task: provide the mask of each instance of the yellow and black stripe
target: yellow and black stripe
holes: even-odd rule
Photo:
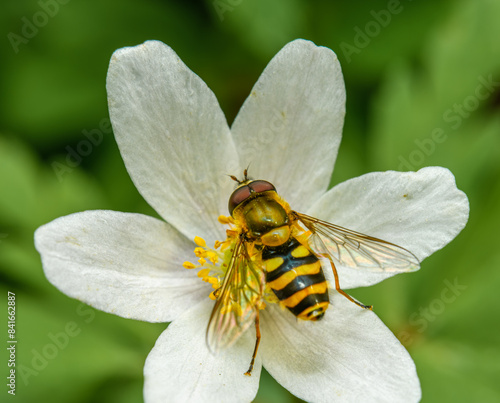
[[[311,251],[291,236],[288,241],[282,245],[275,247],[266,246],[262,252],[262,258],[266,268],[266,281],[277,297],[294,315],[301,319],[308,320],[317,320],[322,318],[329,304],[328,289],[326,280],[322,270],[320,261]]]

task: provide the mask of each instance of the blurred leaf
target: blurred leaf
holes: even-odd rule
[[[451,1],[417,1],[405,0],[394,2],[383,0],[375,0],[368,2],[333,2],[326,0],[307,2],[309,9],[310,21],[310,29],[314,36],[326,40],[321,44],[331,48],[337,53],[347,79],[357,86],[375,83],[390,63],[398,59],[412,59],[419,50],[428,34],[429,28],[439,24],[449,10]]]
[[[500,370],[500,355],[497,348],[478,346],[474,348],[465,344],[457,343],[447,339],[438,341],[426,343],[413,353],[423,388],[423,401],[431,401],[442,402],[446,401],[463,402],[479,401],[486,403],[494,403],[500,400],[500,391],[496,377]]]
[[[196,19],[188,5],[178,2],[139,2],[132,0],[101,2],[97,0],[89,0],[85,2],[31,1],[9,7],[8,31],[23,38],[23,42],[13,45],[7,37],[1,44],[3,74],[0,78],[2,89],[0,96],[3,107],[0,114],[5,126],[40,146],[77,136],[83,128],[88,128],[88,122],[97,121],[107,116],[105,84],[107,68],[112,52],[120,47],[136,45],[150,39],[162,39],[175,48],[176,42],[188,47],[195,38],[175,34]],[[202,24],[193,24],[192,31],[196,32]],[[52,15],[44,10],[43,4],[48,4]],[[41,23],[33,24],[38,17]]]
[[[253,402],[256,403],[286,403],[293,402],[297,403],[302,402],[302,400],[294,396],[283,387],[275,380],[271,376],[263,367],[261,374],[260,382],[259,386],[259,390],[255,399]]]
[[[77,166],[68,164],[65,159],[51,163],[51,168],[41,165],[33,153],[19,141],[5,137],[0,137],[0,182],[2,189],[0,196],[0,222],[6,225],[14,225],[32,231],[38,226],[59,216],[77,211],[94,208],[103,208],[106,204],[98,185],[81,171]]]
[[[142,394],[142,370],[144,359],[164,325],[143,324],[98,312],[65,296],[48,282],[43,274],[40,258],[34,247],[33,233],[38,226],[58,216],[90,208],[102,208],[107,205],[98,185],[77,167],[73,166],[61,178],[52,168],[41,163],[29,149],[19,141],[0,136],[0,221],[7,235],[0,245],[0,271],[3,281],[2,291],[5,295],[8,290],[16,293],[18,351],[17,356],[17,399],[24,402],[39,401],[69,401],[80,402],[89,392],[90,388],[102,389],[104,380],[120,376],[135,384],[135,400],[140,399]],[[121,401],[116,399],[98,400],[93,397],[92,401]]]
[[[271,2],[263,0],[246,1],[242,0],[209,0],[215,20],[219,21],[223,29],[227,29],[236,34],[240,41],[259,56],[267,61],[282,47],[288,42],[302,36],[305,22],[304,15],[304,3],[298,0],[278,0]]]
[[[425,64],[431,69],[432,83],[435,87],[438,95],[446,104],[461,100],[468,95],[475,95],[470,91],[478,86],[478,79],[500,71],[500,50],[497,39],[500,35],[500,28],[497,17],[500,13],[500,2],[493,0],[484,0],[472,1],[462,0],[457,2],[456,10],[450,18],[438,29],[426,48],[424,55]]]
[[[415,170],[425,165],[443,165],[440,158],[450,154],[456,163],[469,154],[469,150],[479,143],[486,147],[486,152],[496,153],[497,136],[485,135],[486,128],[490,126],[487,115],[481,113],[500,88],[500,83],[493,86],[488,82],[500,72],[499,55],[488,50],[488,46],[475,46],[476,57],[472,57],[467,49],[474,47],[473,43],[482,43],[485,38],[498,37],[500,30],[494,18],[481,19],[484,14],[495,15],[499,6],[497,2],[484,0],[472,3],[463,1],[457,4],[457,11],[442,29],[436,31],[431,45],[432,55],[424,54],[424,65],[430,67],[422,72],[414,71],[407,62],[393,66],[379,95],[373,103],[373,160],[378,169]],[[474,131],[469,130],[475,119]],[[482,160],[475,160],[472,165],[476,165]],[[473,3],[476,12],[470,12]],[[485,144],[485,136],[491,144]],[[459,34],[467,31],[467,35]],[[460,29],[457,35],[457,25]]]
[[[16,292],[16,324],[17,352],[16,362],[17,384],[16,398],[23,402],[44,401],[56,401],[79,402],[92,387],[96,387],[105,379],[120,376],[131,378],[141,377],[145,356],[121,341],[126,334],[112,334],[96,320],[96,311],[89,307],[74,301],[67,301],[63,309],[52,309],[57,307],[47,302],[40,303],[35,296]],[[115,399],[107,401],[119,401]],[[135,398],[140,398],[140,394]]]

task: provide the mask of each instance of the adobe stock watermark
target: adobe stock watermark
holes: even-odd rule
[[[414,342],[414,333],[423,333],[428,327],[430,322],[434,322],[446,309],[446,307],[456,301],[457,299],[468,287],[458,282],[458,278],[454,278],[453,283],[446,278],[443,282],[445,286],[438,297],[434,299],[425,307],[419,307],[419,310],[413,313],[409,317],[409,324],[415,331],[403,331],[399,332],[397,337],[403,345],[408,346]]]
[[[381,33],[383,28],[386,28],[391,22],[394,16],[401,13],[404,9],[404,7],[400,0],[389,0],[385,8],[379,11],[371,10],[370,13],[371,18],[363,27],[355,26],[354,31],[355,34],[351,43],[346,42],[344,41],[340,43],[340,48],[347,62],[350,63],[354,54],[358,54],[371,43],[371,41]]]
[[[22,364],[17,366],[17,372],[19,377],[23,382],[26,387],[29,383],[31,378],[38,376],[40,372],[47,368],[51,362],[55,360],[59,353],[67,347],[73,339],[81,333],[82,329],[76,321],[70,321],[59,331],[54,333],[52,332],[47,333],[47,342],[40,350],[34,349],[31,350],[31,359],[28,366]],[[95,317],[95,311],[84,303],[80,303],[76,309],[76,314],[82,318],[85,324],[91,323]]]
[[[413,140],[416,147],[410,152],[406,158],[401,155],[398,157],[399,161],[398,170],[402,171],[405,170],[413,171],[422,166],[427,157],[434,153],[438,144],[444,143],[448,138],[447,130],[456,131],[463,123],[463,121],[470,117],[475,110],[479,107],[480,103],[490,97],[500,86],[500,82],[494,81],[491,73],[486,79],[483,75],[478,77],[478,84],[473,93],[464,98],[461,103],[455,103],[443,113],[442,118],[444,122],[448,124],[448,128],[439,127],[435,127],[427,138]]]
[[[85,139],[79,141],[75,147],[67,146],[65,148],[66,152],[65,163],[53,161],[51,165],[59,181],[62,182],[62,181],[67,173],[71,173],[73,169],[80,165],[84,158],[91,154],[95,147],[99,146],[102,142],[105,134],[109,134],[112,132],[111,121],[107,118],[102,118],[99,124],[99,128],[95,128],[91,130],[83,129],[82,133]]]
[[[71,0],[39,0],[37,3],[40,9],[34,13],[30,18],[23,16],[21,19],[22,25],[20,29],[17,33],[13,32],[8,32],[7,37],[15,53],[18,53],[21,45],[25,45],[38,34],[40,29],[44,27],[49,23],[50,19],[55,17],[58,13],[61,5],[67,4]]]
[[[242,0],[213,0],[212,4],[217,14],[220,21],[222,22],[225,18],[224,14],[228,12],[231,12],[244,1]]]
[[[9,291],[7,293],[7,332],[7,339],[6,341],[8,353],[8,359],[7,366],[9,369],[9,375],[7,378],[8,393],[12,395],[16,395],[16,367],[17,343],[18,341],[16,335],[16,296],[15,292]]]

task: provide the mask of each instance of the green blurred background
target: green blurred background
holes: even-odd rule
[[[0,56],[0,275],[2,279],[3,339],[7,340],[7,291],[16,292],[17,312],[17,386],[15,398],[7,395],[8,357],[1,349],[2,401],[36,402],[142,402],[143,362],[165,325],[136,322],[96,311],[62,294],[44,278],[39,256],[32,245],[35,228],[57,217],[82,210],[111,209],[156,215],[131,184],[109,126],[105,86],[108,60],[115,49],[156,38],[170,45],[191,69],[213,89],[230,123],[267,62],[286,43],[300,36],[335,50],[340,59],[346,82],[348,100],[344,136],[331,184],[374,170],[415,170],[432,164],[447,167],[455,174],[458,187],[467,193],[471,206],[470,220],[464,231],[448,246],[424,261],[420,273],[395,277],[373,287],[352,291],[355,296],[375,307],[375,311],[403,342],[416,362],[422,385],[424,402],[500,402],[500,367],[499,330],[500,249],[497,245],[500,222],[500,183],[499,179],[500,135],[500,2],[496,0],[401,0],[356,2],[288,0],[200,0],[178,1],[21,0],[2,2]],[[256,402],[299,402],[264,372]],[[71,168],[65,163],[67,154],[77,149],[89,131],[101,130],[105,137]]]

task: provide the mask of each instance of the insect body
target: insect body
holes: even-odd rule
[[[303,245],[294,237],[290,237],[284,244],[274,247],[263,247],[262,258],[266,272],[266,282],[280,301],[296,316],[301,319],[314,321],[322,318],[329,303],[327,283],[318,258],[308,248]]]
[[[238,221],[246,224],[245,236],[248,242],[254,242],[261,249],[262,267],[266,274],[266,282],[281,302],[295,315],[303,319],[317,320],[322,317],[328,304],[327,284],[318,258],[305,246],[301,244],[293,235],[292,219],[288,207],[278,196],[273,185],[268,182],[260,180],[244,182],[235,191],[232,195],[229,202],[229,210],[232,216]]]
[[[334,274],[336,291],[364,309],[372,309],[356,301],[341,289],[335,264],[376,271],[395,271],[402,272],[416,270],[420,263],[411,252],[394,244],[340,227],[291,210],[287,202],[280,198],[272,184],[263,180],[249,180],[245,169],[243,182],[235,179],[239,185],[230,197],[228,206],[231,216],[230,223],[236,227],[227,231],[228,237],[225,243],[229,246],[229,256],[224,265],[226,270],[222,284],[216,292],[216,300],[207,329],[207,342],[210,348],[215,351],[234,342],[250,325],[255,324],[256,332],[256,344],[247,375],[252,371],[260,340],[260,329],[259,310],[265,306],[266,295],[271,291],[277,300],[299,319],[316,321],[322,319],[329,304],[328,286],[322,268],[322,263],[330,266]]]

